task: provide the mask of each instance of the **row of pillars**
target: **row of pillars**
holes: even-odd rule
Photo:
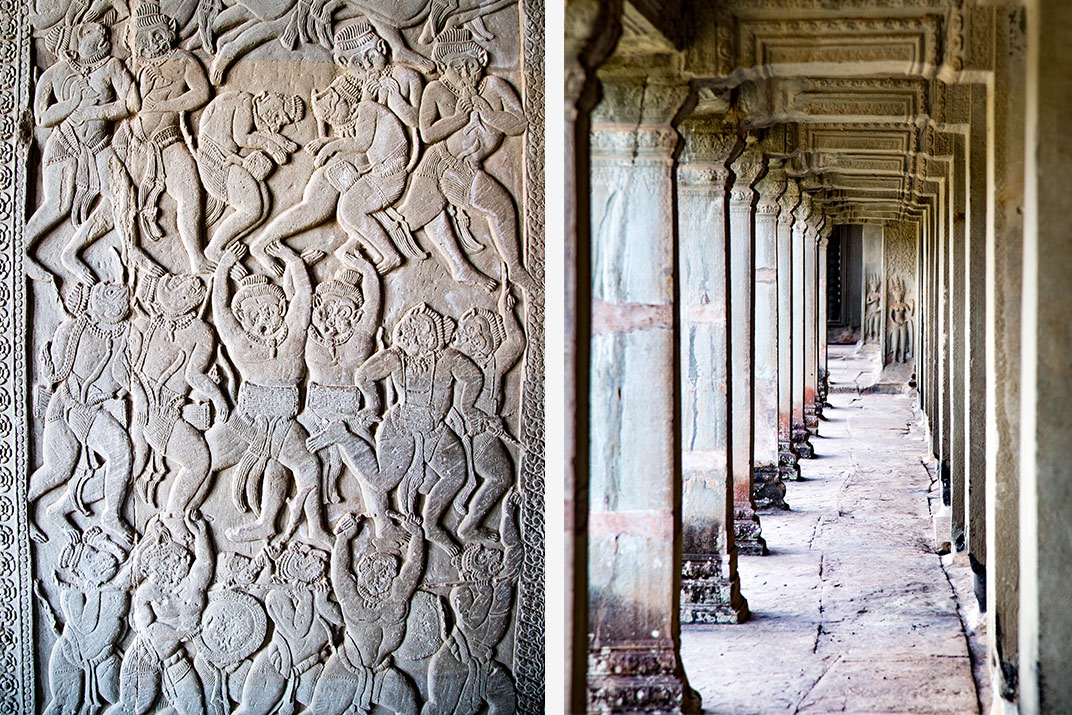
[[[697,711],[699,698],[689,687],[678,656],[679,623],[737,623],[750,615],[737,575],[737,554],[766,554],[757,507],[785,507],[785,482],[799,477],[798,457],[811,457],[825,386],[825,252],[832,226],[804,183],[787,172],[787,159],[722,124],[719,116],[693,114],[675,121],[690,99],[688,86],[603,79],[603,95],[588,131],[586,190],[575,197],[579,209],[589,216],[586,239],[588,282],[577,279],[577,306],[588,306],[586,356],[587,404],[576,409],[586,424],[586,463],[575,462],[573,475],[587,487],[584,540],[587,602],[573,617],[586,619],[585,666],[584,703],[575,691],[574,707],[602,711]]]

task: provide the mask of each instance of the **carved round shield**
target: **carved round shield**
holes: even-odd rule
[[[407,620],[407,627],[405,639],[394,655],[400,659],[414,661],[426,659],[435,654],[443,642],[441,635],[441,620],[446,617],[442,614],[442,604],[438,597],[423,591],[417,591],[412,599]]]
[[[210,594],[202,619],[202,628],[199,638],[202,655],[210,663],[220,669],[233,665],[249,657],[262,645],[266,630],[266,614],[262,605],[254,597],[242,592],[230,590]]]

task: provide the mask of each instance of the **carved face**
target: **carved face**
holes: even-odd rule
[[[175,39],[175,34],[170,24],[163,22],[159,22],[146,27],[138,28],[135,32],[134,42],[136,55],[145,58],[157,57],[171,50]]]
[[[361,316],[361,312],[354,300],[348,297],[327,293],[319,293],[315,295],[312,314],[312,324],[316,333],[323,342],[339,344],[347,341],[354,333],[356,325]]]
[[[97,283],[91,288],[87,309],[90,316],[97,322],[101,324],[116,324],[124,320],[129,313],[129,292],[126,286],[118,283]]]
[[[274,294],[264,294],[248,295],[240,300],[235,307],[235,317],[246,332],[258,338],[268,338],[276,335],[284,326],[286,308],[284,300]]]
[[[443,74],[448,81],[458,86],[469,87],[475,87],[483,75],[484,67],[484,57],[474,52],[452,56],[444,62]]]
[[[299,542],[292,542],[279,560],[279,572],[285,582],[292,584],[310,584],[320,579],[325,575],[327,556],[324,552],[311,548]]]
[[[282,127],[292,121],[286,110],[286,104],[283,95],[272,92],[265,92],[256,96],[253,101],[254,119],[257,129],[274,133],[278,133]]]
[[[388,58],[385,42],[381,40],[356,53],[355,61],[357,66],[365,70],[379,71],[386,67]]]
[[[162,541],[150,555],[146,567],[146,574],[148,579],[156,583],[166,586],[176,586],[188,575],[192,562],[192,556],[189,551],[177,543],[168,541]]]
[[[364,556],[358,565],[359,587],[366,598],[382,596],[388,592],[399,571],[398,559],[390,553],[377,552]]]
[[[87,60],[110,50],[110,42],[105,28],[97,23],[84,23],[78,27],[76,44],[78,57],[83,60]]]
[[[82,551],[82,555],[76,567],[78,573],[84,578],[86,582],[95,585],[99,585],[109,580],[115,576],[118,570],[119,564],[115,557],[108,553],[94,548],[87,548]]]
[[[168,275],[161,279],[156,290],[156,300],[161,310],[167,317],[174,318],[182,316],[196,309],[203,299],[205,294],[205,286],[200,277],[195,275]]]
[[[335,88],[330,88],[312,96],[312,110],[315,117],[321,121],[333,126],[337,126],[349,122],[356,111],[356,106],[347,101]]]
[[[459,322],[455,343],[459,350],[470,356],[481,359],[487,357],[494,349],[493,340],[490,327],[485,319],[477,315],[465,315]]]
[[[499,572],[502,564],[503,555],[500,550],[486,547],[482,545],[469,545],[463,552],[461,559],[460,571],[463,579],[478,581],[490,579]]]
[[[395,345],[408,355],[415,356],[432,352],[440,347],[436,329],[430,318],[424,315],[407,315],[401,320],[396,329],[395,340]]]

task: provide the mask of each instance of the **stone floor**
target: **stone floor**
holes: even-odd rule
[[[911,395],[868,390],[878,379],[873,356],[856,354],[851,347],[831,346],[830,365],[833,386],[815,447],[817,459],[802,461],[804,481],[790,483],[787,498],[792,511],[762,514],[763,533],[771,550],[770,556],[740,558],[742,588],[754,617],[743,625],[685,626],[682,635],[682,656],[691,685],[701,693],[706,713],[978,713],[980,709],[965,624],[948,573],[936,551],[928,495],[931,487],[925,436]]]

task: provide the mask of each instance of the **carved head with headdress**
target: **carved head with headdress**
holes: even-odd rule
[[[506,339],[506,333],[503,318],[496,311],[480,308],[471,308],[461,316],[455,336],[454,344],[460,351],[473,358],[481,361],[494,354]]]
[[[235,293],[231,302],[231,308],[233,315],[249,336],[259,341],[274,339],[281,340],[280,333],[286,330],[286,295],[280,287],[272,283],[264,275],[249,275],[239,280],[239,288]]]
[[[353,70],[380,70],[387,66],[388,60],[388,51],[387,44],[376,32],[367,19],[363,19],[341,25],[335,33],[333,40],[333,58],[338,65]]]
[[[283,126],[293,124],[301,120],[305,115],[305,104],[299,96],[265,91],[256,95],[253,99],[253,115],[255,124],[258,131],[268,131],[274,133],[279,133]]]
[[[137,548],[133,571],[135,582],[147,581],[166,587],[176,588],[190,572],[194,559],[193,553],[181,543],[174,538],[170,531],[158,517],[147,525],[145,534]]]
[[[358,562],[356,569],[358,591],[366,601],[376,601],[388,595],[391,587],[400,572],[400,566],[398,557],[391,553],[383,551],[373,551],[362,556]]]
[[[408,310],[396,323],[393,334],[393,345],[408,355],[413,356],[426,355],[438,352],[449,343],[453,327],[452,321],[431,308],[426,304],[422,303]]]
[[[86,308],[88,315],[97,323],[105,325],[115,325],[126,319],[130,311],[130,293],[128,287],[122,283],[108,282],[100,282],[93,285],[89,292],[88,300]]]
[[[205,283],[199,276],[192,274],[166,274],[157,280],[155,291],[155,303],[163,316],[172,319],[184,316],[198,309],[205,297],[206,291]]]
[[[114,578],[121,564],[123,556],[122,551],[108,540],[99,527],[92,527],[83,534],[73,532],[67,544],[60,553],[58,565],[60,570],[71,575],[76,585],[84,587],[97,587]]]
[[[99,22],[81,22],[74,24],[61,24],[50,30],[46,36],[46,47],[56,57],[85,65],[96,62],[108,56],[111,49],[111,44],[107,29]]]
[[[313,340],[323,345],[334,346],[347,342],[354,334],[356,327],[362,316],[361,309],[365,300],[360,287],[362,274],[352,270],[344,270],[336,278],[318,284],[314,292],[311,323]]]
[[[139,0],[130,23],[132,48],[135,55],[144,58],[153,58],[166,54],[174,48],[177,37],[175,20],[162,12],[158,3],[154,0]]]
[[[502,550],[477,543],[469,543],[455,559],[456,565],[463,580],[477,582],[488,581],[497,575],[502,567],[504,555]]]
[[[327,574],[328,553],[298,541],[291,541],[276,561],[276,575],[278,580],[284,584],[295,586],[307,586],[325,581]]]
[[[473,40],[471,32],[465,28],[452,28],[442,32],[436,37],[433,47],[432,56],[439,70],[448,83],[471,87],[475,87],[488,63],[488,52]]]

